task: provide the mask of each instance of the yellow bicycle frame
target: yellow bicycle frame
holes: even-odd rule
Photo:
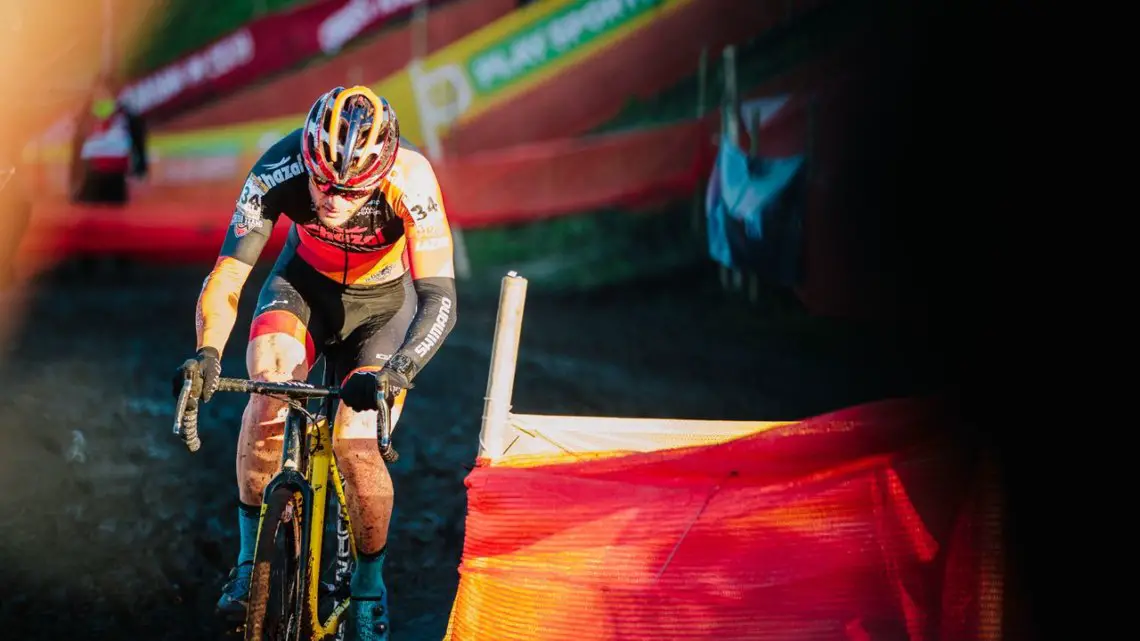
[[[302,599],[305,604],[303,619],[310,622],[310,638],[316,640],[324,639],[333,636],[350,602],[348,597],[334,609],[324,621],[320,620],[318,606],[321,554],[327,505],[327,494],[330,478],[340,506],[347,506],[344,489],[337,468],[331,445],[332,441],[327,419],[323,418],[314,424],[307,421],[307,435],[302,442],[308,445],[307,465],[302,474],[312,489],[312,498],[307,519],[309,527],[308,548],[304,551],[306,566]],[[350,520],[346,519],[348,528],[348,538],[351,558],[355,559],[357,554]],[[263,501],[261,514],[263,520],[267,507]],[[263,524],[259,522],[259,534]]]
[[[332,611],[326,621],[319,621],[318,604],[320,565],[327,499],[328,482],[330,478],[340,506],[347,506],[345,493],[332,451],[331,436],[327,419],[322,419],[314,425],[310,423],[307,441],[310,446],[308,464],[305,474],[313,490],[313,505],[309,521],[310,529],[309,546],[305,553],[307,557],[307,569],[305,597],[310,616],[306,617],[312,622],[311,631],[315,640],[335,634],[341,617],[351,601],[347,598]],[[348,536],[351,558],[357,558],[351,522],[348,521]]]

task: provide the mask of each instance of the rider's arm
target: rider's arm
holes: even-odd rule
[[[268,241],[280,209],[274,202],[275,196],[258,176],[262,162],[258,162],[249,176],[238,199],[220,254],[213,268],[204,281],[197,304],[196,319],[197,348],[211,347],[222,353],[236,320],[241,291],[252,269]]]
[[[437,179],[429,163],[424,158],[421,162],[410,163],[405,173],[405,186],[398,210],[405,222],[410,269],[418,299],[418,307],[403,345],[392,358],[391,365],[411,379],[430,361],[456,323],[456,290],[452,238]]]
[[[220,256],[211,271],[205,279],[197,302],[196,319],[197,349],[211,347],[222,353],[236,320],[240,293],[252,267],[230,256]]]

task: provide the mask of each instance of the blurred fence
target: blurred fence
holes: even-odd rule
[[[934,397],[870,403],[795,422],[662,420],[517,414],[510,407],[527,281],[512,274],[503,279],[477,464],[466,480],[468,509],[459,585],[445,639],[626,640],[684,637],[690,639],[820,639],[995,640],[1001,638],[1000,507],[992,468],[947,446],[946,437],[960,427],[949,408]]]
[[[679,205],[688,208],[694,194],[702,193],[715,157],[720,115],[713,111],[706,117],[643,128],[538,142],[462,156],[446,156],[434,163],[454,227],[466,230],[522,225],[604,209],[632,219],[640,208]],[[235,171],[231,179],[202,179],[181,184],[134,184],[132,203],[123,209],[75,207],[59,199],[43,198],[37,202],[36,223],[23,248],[42,257],[61,257],[77,254],[122,254],[155,260],[212,261],[228,227],[234,199],[244,175]],[[613,270],[615,260],[662,260],[665,256],[640,256],[632,247],[660,237],[666,254],[677,254],[662,263],[675,266],[692,253],[676,253],[686,244],[701,245],[683,216],[660,218],[653,231],[642,225],[617,233],[628,226],[607,218],[594,225],[604,236],[589,241],[597,258],[582,266],[582,274]],[[775,78],[765,95],[781,104],[763,122],[762,150],[777,156],[804,152],[808,101],[802,96],[829,74],[810,65],[805,70]],[[490,239],[476,247],[475,265],[494,268],[507,257]],[[63,175],[50,165],[40,165],[39,194],[61,193]],[[577,260],[585,260],[584,247],[550,247],[551,255],[573,253]],[[266,252],[273,252],[283,241],[287,223],[279,225]],[[620,236],[625,247],[600,248]]]
[[[432,0],[398,0],[382,3],[362,3],[356,0],[333,0],[297,4],[281,11],[255,17],[252,6],[226,2],[225,11],[214,12],[216,20],[227,19],[234,24],[231,30],[185,52],[161,67],[132,79],[119,96],[138,113],[156,121],[210,100],[257,83],[279,72],[316,56],[334,54],[353,39],[382,27],[390,20],[410,12],[417,3]],[[191,30],[179,28],[174,32],[185,34]],[[202,7],[196,7],[198,14],[206,13]],[[246,16],[251,19],[243,23],[239,20]]]
[[[271,120],[282,117],[300,118],[308,109],[315,98],[332,86],[363,84],[398,73],[406,67],[413,58],[430,54],[501,18],[517,8],[517,0],[449,0],[433,2],[418,15],[408,20],[393,19],[386,22],[389,26],[366,41],[356,42],[337,55],[312,61],[301,69],[217,98],[200,107],[166,120],[158,130],[158,134],[204,130],[256,120]],[[393,103],[401,115],[413,106],[398,101]]]
[[[171,129],[154,128],[148,145],[152,153],[155,183],[165,186],[194,185],[205,181],[229,179],[239,184],[248,168],[272,141],[296,127],[318,91],[333,82],[366,83],[397,106],[403,133],[437,159],[580,135],[614,117],[626,102],[653,94],[695,72],[701,49],[716,51],[725,44],[775,28],[813,1],[737,3],[715,0],[716,7],[692,0],[640,0],[635,3],[611,3],[598,0],[555,0],[527,5],[496,20],[508,8],[496,0],[468,0],[463,9],[447,7],[431,12],[422,25],[409,25],[367,47],[370,59],[350,54],[355,63],[346,65],[318,65],[271,83],[272,87],[250,90],[209,108]],[[66,131],[28,150],[29,159],[50,167],[67,161]],[[410,46],[418,29],[422,29],[420,46]]]
[[[515,122],[500,123],[486,148],[457,153],[454,145],[434,160],[450,216],[458,230],[487,230],[473,240],[473,264],[491,275],[520,258],[520,243],[496,232],[525,235],[526,226],[544,226],[555,218],[576,214],[582,227],[599,232],[590,241],[572,233],[561,246],[548,248],[543,270],[574,272],[563,258],[573,256],[583,277],[617,268],[619,263],[670,255],[655,271],[702,259],[698,252],[676,251],[691,240],[700,248],[717,229],[705,225],[705,196],[720,186],[714,168],[723,112],[717,110],[717,90],[730,66],[720,64],[716,44],[749,15],[767,16],[750,40],[737,49],[739,61],[732,72],[739,78],[738,150],[765,160],[803,156],[801,178],[806,191],[797,232],[803,243],[781,282],[794,286],[794,299],[815,313],[843,316],[875,316],[882,286],[860,258],[860,223],[847,214],[842,196],[843,150],[859,104],[873,101],[853,78],[852,48],[835,46],[858,11],[817,1],[728,4],[722,17],[692,22],[691,40],[715,43],[684,64],[657,65],[646,56],[669,56],[673,41],[642,39],[642,32],[668,31],[689,15],[691,0],[670,0],[623,24],[628,33],[611,30],[546,70],[546,81],[521,74],[505,91],[515,98],[491,109],[487,96],[471,103],[443,141],[473,140],[475,130],[495,123],[482,110],[517,114]],[[158,260],[212,261],[226,231],[236,194],[266,135],[255,123],[167,132],[154,139],[152,173],[145,183],[132,185],[132,204],[124,209],[73,208],[61,199],[66,175],[63,155],[46,148],[25,175],[38,195],[35,223],[24,248],[43,261],[78,253],[118,253]],[[582,0],[539,3],[514,12],[500,0],[469,0],[443,5],[427,23],[437,50],[420,61],[423,69],[444,69],[517,38],[532,24],[602,6]],[[580,91],[579,120],[567,121],[563,136],[548,127],[560,107],[542,97],[565,94],[561,102],[575,104],[565,88],[612,86],[615,73],[636,63],[653,74],[623,74],[632,81],[617,91]],[[628,103],[620,118],[626,127],[582,136],[569,133],[576,128],[597,129],[620,103],[659,86],[658,67],[669,67],[685,90],[667,92],[665,103],[652,108],[644,96]],[[384,41],[410,56],[411,26],[394,31],[359,51],[373,56]],[[725,267],[725,284],[753,292],[759,280],[734,265]],[[672,213],[616,233],[607,233],[646,208]],[[411,76],[406,70],[391,75],[378,86],[407,91],[412,105]],[[273,86],[298,88],[314,77],[303,72],[277,81]],[[299,116],[275,119],[273,135],[298,127]],[[488,19],[483,10],[510,14],[468,34],[465,30]],[[353,67],[330,61],[313,69],[348,74]],[[272,101],[275,90],[245,92],[250,100]],[[646,252],[633,251],[638,240],[663,237]],[[267,253],[279,247],[287,225],[279,225]],[[690,208],[691,225],[675,217],[673,209]],[[586,95],[601,95],[614,104],[596,105]],[[235,97],[217,108],[241,107]],[[605,38],[613,39],[602,49],[589,49]],[[587,260],[581,242],[597,254]],[[526,266],[537,276],[538,262]]]

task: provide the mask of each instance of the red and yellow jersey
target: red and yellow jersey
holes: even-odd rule
[[[407,351],[419,367],[435,352],[441,339],[438,318],[447,316],[446,329],[454,324],[454,271],[452,237],[437,179],[428,159],[403,139],[394,165],[379,188],[344,225],[334,229],[320,222],[309,188],[309,177],[302,160],[301,129],[294,130],[268,149],[253,167],[239,196],[217,263],[206,279],[199,300],[197,318],[198,344],[222,349],[234,324],[240,290],[270,237],[274,224],[283,216],[293,222],[282,258],[302,261],[327,278],[349,288],[365,288],[389,282],[409,273],[421,301],[408,338],[417,342]]]
[[[221,254],[249,265],[256,262],[277,220],[283,215],[294,223],[287,248],[322,274],[345,285],[365,286],[387,282],[410,270],[414,278],[454,276],[451,235],[438,182],[429,160],[403,140],[393,168],[371,198],[340,228],[331,228],[320,222],[308,186],[308,175],[302,163],[299,128],[270,148],[253,168],[241,192]]]

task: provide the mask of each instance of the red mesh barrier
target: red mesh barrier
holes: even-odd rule
[[[978,578],[984,551],[977,541],[927,525],[921,514],[952,514],[970,506],[962,489],[965,469],[931,438],[955,427],[948,414],[933,402],[902,400],[859,406],[716,445],[527,467],[489,466],[483,460],[468,477],[469,505],[460,584],[446,639],[638,640],[662,638],[800,640],[940,639],[939,630],[953,631],[957,640],[983,638],[966,608],[950,608],[941,620],[942,577],[953,576],[959,602]]]

